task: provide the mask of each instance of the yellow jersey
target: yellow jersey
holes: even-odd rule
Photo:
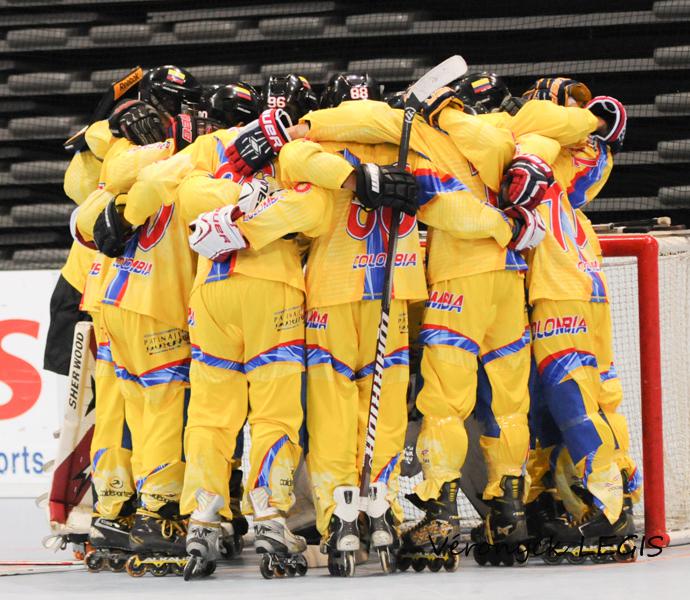
[[[496,194],[504,169],[513,158],[515,147],[512,133],[458,111],[453,111],[455,123],[473,142],[467,149],[468,157],[459,150],[451,136],[426,124],[420,117],[416,119],[412,129],[410,147],[413,151],[407,161],[427,161],[430,177],[416,177],[423,193],[418,218],[430,228],[427,249],[428,266],[427,277],[430,283],[496,270],[526,270],[526,264],[519,254],[506,248],[512,237],[511,224],[503,213],[495,208]],[[399,143],[403,114],[381,102],[367,101],[342,102],[337,108],[312,112],[303,118],[310,124],[309,140],[370,143]],[[398,156],[393,153],[387,156],[388,162],[395,162]]]

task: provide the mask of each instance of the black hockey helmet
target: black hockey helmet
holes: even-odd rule
[[[207,118],[218,122],[224,127],[231,127],[241,124],[246,124],[258,118],[260,103],[260,95],[254,87],[241,81],[236,81],[223,86],[217,85],[207,88],[204,92],[201,102],[201,111],[204,111]]]
[[[572,98],[578,107],[585,107],[592,98],[592,94],[588,87],[583,83],[572,79],[561,77],[554,78],[542,78],[537,80],[532,87],[523,93],[522,97],[526,100],[538,99],[539,100],[549,100],[561,106],[569,106]]]
[[[390,92],[384,95],[383,100],[391,107],[397,109],[404,109],[404,98],[405,90],[400,90],[402,91]]]
[[[150,104],[159,111],[172,117],[181,113],[183,104],[197,104],[201,101],[202,86],[190,72],[182,68],[171,65],[166,65],[153,68],[146,72],[140,84],[139,91],[140,99]]]
[[[269,77],[264,88],[262,99],[262,109],[281,108],[287,112],[294,124],[304,115],[318,107],[318,99],[306,77],[294,74],[284,76],[277,76],[273,75]]]
[[[448,85],[456,91],[457,96],[467,106],[479,114],[501,111],[503,103],[511,96],[509,89],[500,76],[490,72],[478,72],[469,74],[458,80]]]
[[[320,98],[320,108],[332,108],[338,106],[342,101],[357,100],[381,100],[381,87],[376,79],[367,74],[345,72],[333,75],[329,80]]]

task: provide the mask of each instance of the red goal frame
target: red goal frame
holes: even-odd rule
[[[652,235],[600,235],[599,240],[605,257],[637,257],[639,315],[642,436],[645,534],[648,539],[654,536],[661,539],[664,546],[669,545],[669,535],[666,527],[663,442],[663,425],[659,296],[659,271],[658,267],[659,247],[657,240]]]

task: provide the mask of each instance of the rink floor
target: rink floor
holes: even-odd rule
[[[90,575],[83,566],[64,567],[58,572],[0,576],[0,598],[62,598],[95,597],[100,600],[138,597],[174,599],[179,598],[289,598],[293,600],[335,598],[366,600],[414,598],[420,600],[435,598],[472,598],[511,600],[538,598],[624,600],[687,597],[690,567],[690,545],[669,548],[655,558],[640,557],[634,564],[575,565],[548,566],[537,560],[521,568],[490,568],[477,566],[471,558],[463,559],[457,573],[410,572],[388,576],[381,575],[376,562],[358,566],[356,578],[338,579],[329,576],[326,569],[312,569],[306,577],[267,581],[260,577],[257,560],[251,548],[245,549],[241,559],[233,564],[220,565],[212,578],[186,583],[179,577],[154,578],[150,574],[136,580],[125,574],[102,573]],[[32,500],[0,499],[0,513],[2,517],[2,539],[0,543],[0,561],[32,560],[39,561],[72,559],[69,552],[52,553],[39,546],[45,527],[41,511],[35,508]],[[0,575],[18,569],[0,565]]]

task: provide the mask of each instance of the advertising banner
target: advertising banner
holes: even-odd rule
[[[58,443],[53,434],[59,427],[63,400],[66,394],[67,378],[42,370],[45,339],[49,324],[49,301],[59,274],[57,271],[0,271],[0,497],[34,497],[48,490],[50,476],[43,473],[43,465],[54,457]]]

